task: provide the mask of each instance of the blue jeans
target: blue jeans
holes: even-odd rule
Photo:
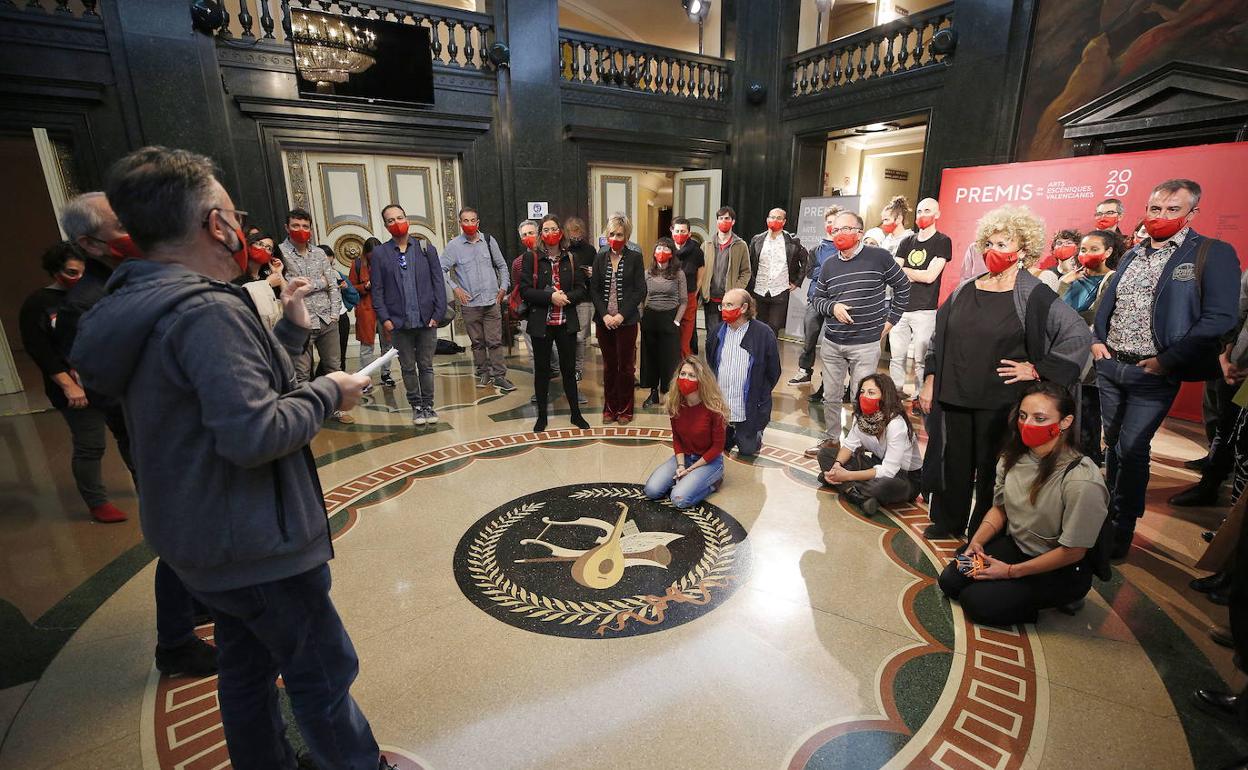
[[[358,658],[329,596],[331,578],[327,563],[299,575],[239,589],[215,592],[193,592],[212,611],[215,621],[215,640],[219,655],[218,697],[228,750],[234,768],[295,768],[295,753],[286,739],[275,680],[280,673],[300,730],[318,767],[358,770],[376,770],[380,753],[368,722],[348,691],[358,672]]]
[[[821,337],[824,324],[824,316],[817,312],[808,299],[803,324],[803,344],[798,363],[799,368],[809,371],[813,370],[815,361],[816,347]]]
[[[1110,494],[1110,513],[1118,531],[1129,533],[1134,530],[1136,519],[1143,515],[1150,470],[1151,440],[1165,418],[1179,390],[1179,382],[1170,378],[1154,375],[1135,365],[1129,365],[1113,359],[1104,359],[1095,361],[1106,450],[1106,481]]]
[[[678,481],[674,480],[677,464],[675,454],[654,471],[645,485],[645,494],[651,499],[658,500],[669,496],[674,506],[682,509],[694,507],[704,500],[713,490],[713,486],[724,477],[723,455],[721,454],[712,461],[691,471]],[[685,454],[686,468],[701,459],[699,455]]]

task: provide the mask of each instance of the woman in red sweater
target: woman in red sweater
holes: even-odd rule
[[[664,396],[664,406],[671,420],[673,439],[673,456],[652,473],[645,487],[645,494],[652,499],[661,499],[670,495],[671,502],[678,508],[689,508],[697,505],[720,486],[724,472],[723,449],[729,408],[710,369],[701,357],[689,356],[682,361],[672,385]]]

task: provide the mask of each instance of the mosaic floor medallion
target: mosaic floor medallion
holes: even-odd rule
[[[645,496],[641,484],[579,484],[544,490],[511,500],[478,520],[461,538],[454,556],[455,577],[461,590],[477,606],[498,620],[528,631],[564,637],[596,639],[630,636],[664,630],[696,619],[718,606],[738,587],[749,560],[744,527],[721,509],[706,503],[688,510],[677,509],[668,501],[652,501]]]

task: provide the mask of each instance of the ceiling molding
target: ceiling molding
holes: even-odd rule
[[[645,43],[646,39],[639,33],[601,9],[593,6],[583,0],[560,0],[559,5],[575,13],[602,25],[618,31],[619,37],[640,43]]]

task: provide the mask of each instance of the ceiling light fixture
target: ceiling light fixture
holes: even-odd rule
[[[364,72],[375,64],[376,36],[373,31],[353,26],[341,18],[313,16],[293,13],[291,35],[300,72],[307,79],[321,83],[344,83],[353,75]]]
[[[852,129],[855,134],[871,134],[897,130],[901,127],[895,123],[874,123]]]

